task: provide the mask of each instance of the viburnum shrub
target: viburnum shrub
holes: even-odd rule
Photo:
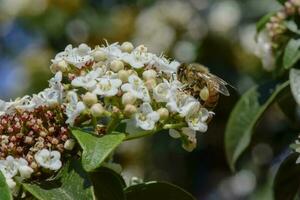
[[[185,90],[186,84],[179,81],[177,77],[177,70],[181,63],[148,52],[146,47],[142,45],[135,47],[128,41],[120,45],[116,43],[104,46],[96,46],[93,50],[84,43],[74,48],[69,45],[53,59],[50,68],[54,75],[49,81],[49,87],[37,94],[30,96],[25,96],[9,102],[0,101],[0,195],[0,199],[12,199],[12,196],[19,198],[54,199],[145,199],[148,193],[150,199],[160,196],[164,199],[193,199],[192,196],[177,187],[167,183],[153,182],[126,185],[119,174],[120,170],[112,160],[112,154],[116,147],[124,141],[146,136],[168,129],[172,137],[181,139],[183,148],[191,152],[196,146],[196,132],[206,132],[208,121],[212,118],[214,113],[204,106],[203,102],[193,96]],[[111,169],[103,167],[109,165]]]
[[[257,23],[257,32],[256,39],[259,47],[258,55],[261,56],[263,67],[269,72],[263,75],[263,81],[250,89],[241,97],[232,112],[228,122],[225,134],[225,143],[227,158],[232,170],[236,170],[236,166],[241,166],[240,157],[251,143],[251,139],[254,132],[259,132],[263,134],[264,130],[254,130],[263,117],[265,112],[275,103],[284,115],[290,122],[288,128],[281,124],[286,128],[276,135],[277,140],[279,136],[282,144],[273,152],[280,153],[271,164],[269,170],[268,181],[272,183],[273,197],[279,200],[284,199],[286,200],[299,198],[299,193],[300,159],[299,154],[300,150],[299,133],[299,128],[300,82],[300,72],[299,68],[300,52],[300,0],[276,0],[283,6],[277,12],[273,12],[268,14]],[[274,174],[274,164],[280,164],[279,168]],[[275,132],[274,135],[268,137],[274,136],[274,143],[276,143]],[[296,141],[289,146],[290,141]],[[273,123],[271,127],[277,126]],[[262,154],[267,152],[261,152]]]

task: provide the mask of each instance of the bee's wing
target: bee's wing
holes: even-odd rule
[[[214,84],[213,83],[213,88],[219,92],[220,93],[226,96],[230,96],[230,94],[226,86],[226,85],[230,85],[227,82],[220,78],[214,75],[209,73],[210,74],[202,74],[202,77],[207,81],[213,82]]]
[[[230,94],[227,88],[224,84],[218,84],[220,85],[214,84],[217,86],[214,87],[217,91],[226,96],[230,96]]]

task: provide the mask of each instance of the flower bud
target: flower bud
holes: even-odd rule
[[[130,53],[134,48],[135,47],[131,44],[133,43],[128,42],[124,42],[121,46],[121,50],[124,52],[126,52]]]
[[[100,50],[97,50],[93,52],[92,55],[93,56],[95,61],[97,62],[104,61],[107,59],[107,56],[105,52]]]
[[[90,50],[90,48],[87,44],[83,43],[78,46],[78,50],[81,54],[82,51],[84,53]]]
[[[15,188],[16,187],[16,183],[12,178],[8,178],[7,177],[6,182],[8,186],[11,190]]]
[[[33,173],[33,169],[31,167],[24,165],[26,166],[21,166],[20,165],[19,170],[21,177],[26,179],[30,178],[32,173]]]
[[[122,61],[117,60],[113,60],[110,65],[111,70],[115,72],[117,72],[124,69],[124,65]]]
[[[120,70],[118,73],[118,77],[123,83],[128,82],[129,72],[125,70]]]
[[[91,106],[97,103],[98,99],[97,100],[97,95],[90,92],[87,92],[82,98],[84,103],[88,106]]]
[[[105,111],[105,110],[101,104],[99,103],[94,104],[91,108],[91,114],[95,117],[100,117],[104,115]]]
[[[161,108],[157,110],[157,112],[159,115],[161,120],[165,120],[169,117],[169,113],[168,109],[164,108]]]
[[[64,149],[68,150],[72,150],[74,148],[75,144],[75,140],[73,139],[69,139],[65,142],[64,147]]]
[[[152,69],[144,71],[142,75],[143,75],[143,78],[144,80],[155,79],[157,75],[156,71]]]
[[[156,85],[156,80],[154,79],[150,79],[146,81],[145,84],[148,90],[152,90]]]
[[[65,60],[61,60],[57,65],[57,69],[62,72],[66,72],[68,69],[68,64]]]
[[[129,104],[127,104],[124,109],[124,112],[125,116],[129,117],[133,114],[137,112],[137,110],[136,106]]]
[[[128,92],[124,94],[123,93],[122,100],[122,104],[125,105],[130,104],[134,104],[135,100],[136,102],[136,97],[130,93]]]
[[[58,66],[57,64],[51,64],[50,69],[50,71],[54,74],[59,71]]]

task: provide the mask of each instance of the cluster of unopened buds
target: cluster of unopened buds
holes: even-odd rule
[[[21,98],[11,102],[0,102],[0,140],[1,144],[0,159],[0,169],[11,188],[15,187],[14,177],[18,176],[27,179],[31,177],[37,177],[45,172],[50,173],[60,169],[66,155],[71,154],[75,144],[71,134],[71,127],[85,128],[91,130],[98,135],[109,134],[125,124],[124,131],[128,138],[137,137],[141,133],[153,133],[165,129],[169,130],[172,137],[181,138],[184,148],[189,151],[193,150],[196,146],[196,132],[206,132],[208,121],[214,113],[203,106],[199,101],[184,90],[185,84],[180,82],[177,78],[177,70],[180,64],[176,61],[171,61],[162,56],[158,56],[147,51],[146,47],[142,45],[135,48],[129,41],[120,45],[117,43],[104,46],[98,46],[92,49],[84,43],[75,48],[70,45],[62,52],[58,53],[52,61],[51,70],[55,75],[49,82],[49,87],[38,94]]]
[[[279,11],[273,14],[272,15],[269,20],[266,24],[265,29],[258,35],[257,40],[258,45],[256,51],[257,56],[261,58],[263,63],[263,67],[269,71],[274,70],[276,61],[275,60],[275,52],[283,46],[286,42],[286,38],[285,36],[288,30],[290,29],[287,24],[289,19],[291,19],[295,16],[300,16],[300,0],[289,0],[284,3],[284,8]],[[292,27],[295,28],[297,27]]]
[[[298,15],[300,15],[300,0],[289,0],[284,3],[284,8],[281,10],[275,13],[270,19],[266,26],[268,33],[268,34],[271,39],[273,43],[273,48],[277,48],[278,46],[278,40],[279,38],[287,29],[285,22],[287,19],[297,14]]]

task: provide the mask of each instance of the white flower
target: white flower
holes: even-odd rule
[[[32,168],[28,166],[28,162],[24,159],[22,158],[17,159],[15,160],[18,167],[18,171],[19,171],[21,177],[26,179],[30,178],[32,173],[34,172]]]
[[[150,104],[148,103],[144,103],[138,108],[138,112],[135,115],[136,126],[137,126],[143,129],[144,130],[153,130],[155,126],[155,124],[159,119],[159,114],[153,110]]]
[[[266,32],[263,32],[258,35],[257,43],[257,47],[255,53],[262,61],[264,69],[268,71],[270,71],[274,69],[275,65],[275,58],[273,54],[271,41]]]
[[[9,113],[13,112],[15,110],[32,110],[37,106],[31,101],[31,97],[27,95],[21,98],[16,99],[14,102],[10,102],[9,107],[7,109]]]
[[[143,51],[139,48],[137,47],[135,50],[130,53],[123,53],[122,60],[130,65],[134,68],[138,69],[144,67],[144,66],[150,64],[150,66],[152,61],[153,63],[153,59],[155,55],[151,53],[146,53],[148,52]]]
[[[7,155],[6,160],[0,160],[0,170],[7,179],[13,178],[13,177],[17,175],[18,171],[18,166],[15,160],[12,156],[8,156]]]
[[[6,182],[8,186],[10,189],[10,190],[14,191],[14,190],[16,187],[17,186],[15,181],[11,178],[6,178]]]
[[[88,90],[93,90],[95,87],[97,83],[96,78],[100,77],[105,72],[101,69],[103,68],[98,68],[95,70],[91,71],[85,75],[83,76],[76,77],[76,78],[72,80],[71,84],[75,87],[82,87]]]
[[[183,127],[185,128],[181,128],[180,132],[178,130],[172,129],[169,130],[169,135],[174,138],[176,139],[182,137],[182,135],[185,139],[183,142],[182,146],[185,150],[190,152],[191,151],[195,149],[197,144],[196,133],[196,131],[188,127]],[[181,132],[181,134],[179,133]]]
[[[200,105],[199,101],[198,101],[194,98],[191,96],[185,94],[182,92],[178,91],[173,95],[172,95],[169,101],[166,106],[171,112],[175,112],[179,113],[181,117],[184,117],[188,115],[194,110],[198,109]]]
[[[34,156],[35,159],[38,164],[43,167],[47,169],[53,170],[55,171],[61,168],[62,164],[62,163],[60,160],[61,157],[60,152],[56,151],[50,151],[46,149],[42,149],[41,151],[37,152]]]
[[[69,99],[69,103],[67,103],[66,110],[66,114],[68,118],[66,121],[66,123],[71,125],[72,126],[73,126],[76,119],[81,113],[81,112],[85,110],[86,108],[85,104],[81,101],[78,101],[78,97],[76,93],[74,91],[70,91],[68,94]]]
[[[195,110],[192,114],[186,117],[186,120],[188,124],[191,129],[196,131],[205,132],[207,131],[207,124],[206,122],[209,117],[211,113],[206,109],[204,108],[200,108],[199,110]]]
[[[136,98],[141,99],[146,102],[150,102],[150,96],[148,90],[144,84],[144,83],[138,76],[134,75],[130,75],[128,78],[128,83],[123,84],[121,88],[123,92],[128,92],[135,96]]]
[[[153,90],[153,95],[154,99],[158,102],[169,102],[172,95],[174,95],[181,86],[181,83],[178,81],[173,81],[170,83],[166,80],[164,78],[164,81],[156,86]]]
[[[7,107],[7,103],[5,101],[1,100],[0,101],[0,116],[5,114],[6,112]]]
[[[169,60],[164,57],[155,57],[155,66],[157,66],[157,68],[161,71],[165,72],[166,73],[176,73],[178,68],[180,64],[179,62],[175,61],[175,60],[170,62]]]
[[[119,79],[107,78],[109,77],[102,77],[104,78],[99,78],[98,81],[99,81],[96,87],[93,91],[94,94],[105,96],[113,96],[117,94],[120,86],[122,85],[122,81]]]
[[[114,43],[110,45],[109,45],[105,48],[101,48],[101,50],[107,54],[110,60],[119,59],[121,58],[123,54],[121,50],[120,49],[120,45],[118,43]]]
[[[192,129],[186,127],[181,129],[182,133],[187,136],[187,141],[182,144],[182,146],[185,150],[190,152],[194,150],[196,148],[197,142],[196,135],[196,131]]]
[[[87,62],[93,61],[93,57],[89,54],[91,54],[91,48],[89,47],[85,44],[81,44],[78,48],[72,48],[72,45],[68,45],[63,52],[58,53],[55,57],[56,58],[52,60],[53,64],[58,64],[60,61],[64,60],[68,63],[73,65],[78,68],[81,68],[86,65]]]

